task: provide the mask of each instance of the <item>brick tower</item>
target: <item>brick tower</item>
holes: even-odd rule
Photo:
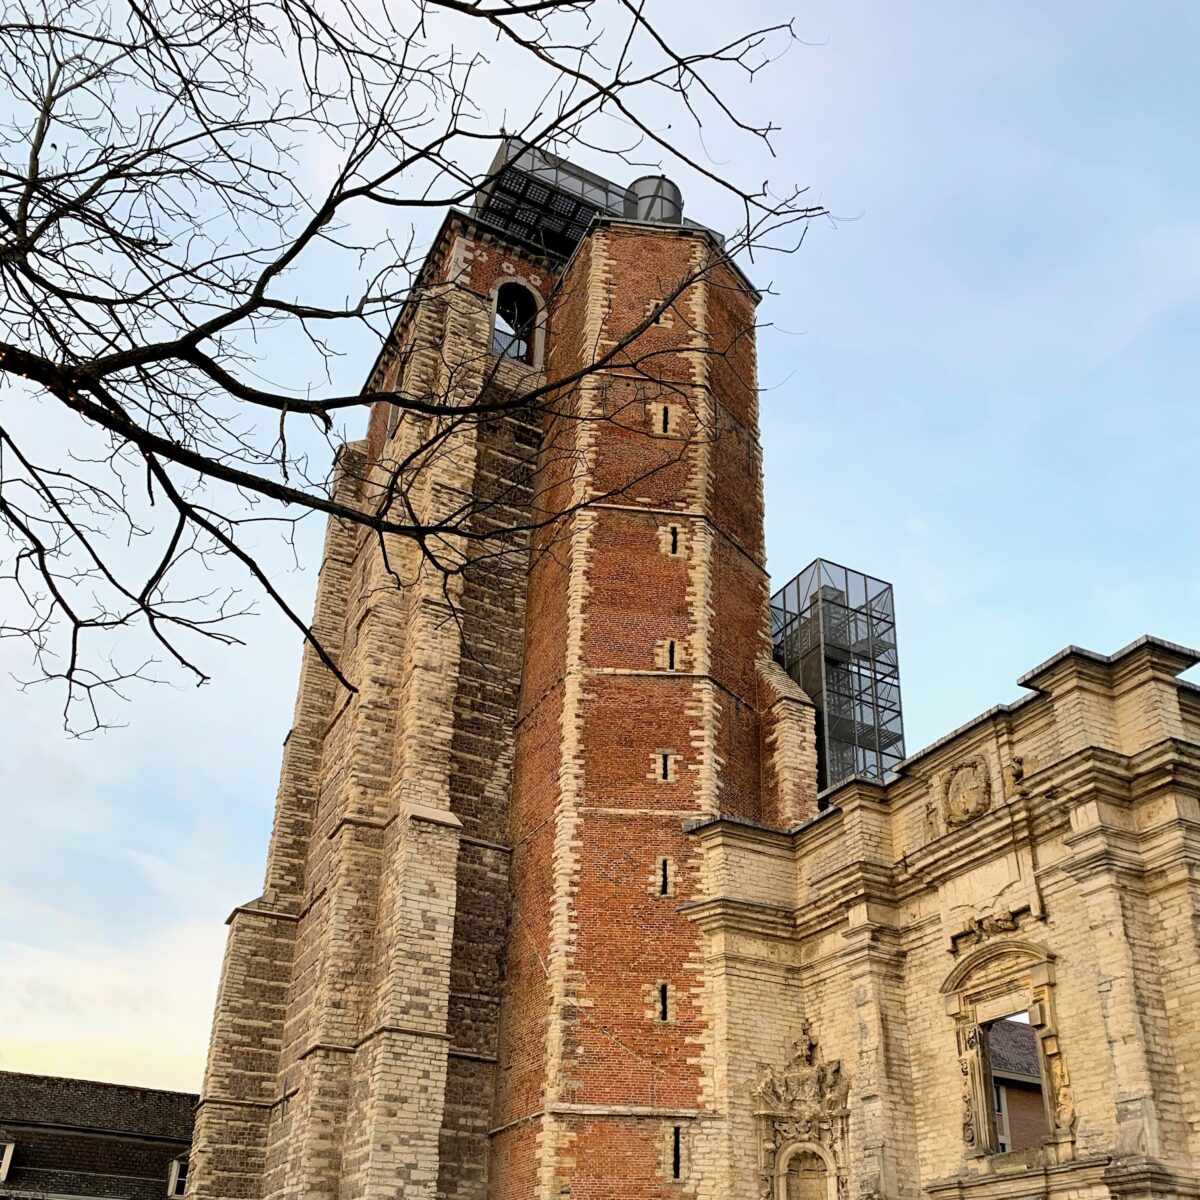
[[[425,403],[374,406],[366,439],[341,453],[337,496],[375,510],[391,486],[424,525],[445,525],[425,546],[330,522],[313,626],[357,689],[348,693],[307,650],[283,765],[263,895],[233,912],[188,1180],[188,1195],[216,1200],[1196,1200],[1200,1174],[1200,687],[1177,679],[1200,655],[1148,637],[1108,658],[1070,646],[1021,680],[1029,690],[880,773],[842,778],[818,797],[813,706],[771,656],[753,348],[756,295],[710,231],[683,220],[677,193],[662,179],[621,188],[516,142],[502,152],[471,213],[449,213],[367,387]],[[891,603],[869,605],[845,576],[846,625],[823,646],[855,686],[823,700],[863,726],[891,700],[871,647],[895,646]],[[793,610],[803,653],[805,601]]]
[[[587,347],[617,347],[668,299],[664,316],[572,391],[569,408],[546,433],[573,469],[569,480],[545,471],[552,511],[572,513],[537,536],[528,584],[526,638],[511,805],[512,891],[491,1182],[496,1198],[690,1194],[721,1156],[713,1127],[720,1071],[698,929],[684,911],[701,893],[700,860],[684,825],[722,812],[761,820],[759,706],[769,657],[753,339],[755,294],[704,231],[602,220],[563,269],[547,362],[551,377],[565,376]]]
[[[334,520],[328,530],[313,625],[359,690],[348,695],[306,650],[293,726],[287,739],[263,896],[233,911],[193,1155],[190,1194],[205,1197],[639,1197],[709,1194],[720,1175],[721,1056],[699,931],[685,910],[701,893],[701,859],[684,826],[720,814],[793,823],[812,809],[816,788],[811,716],[803,697],[770,659],[753,335],[756,294],[709,231],[684,221],[666,180],[622,189],[517,143],[508,145],[471,214],[450,213],[367,388],[459,403],[565,380],[543,418],[516,411],[451,432],[418,466],[409,498],[427,522],[474,501],[470,532],[494,535],[481,555],[462,537],[445,538],[444,555],[466,565],[445,581],[408,541],[390,544]],[[434,426],[377,404],[366,440],[344,449],[337,495],[364,506]]]

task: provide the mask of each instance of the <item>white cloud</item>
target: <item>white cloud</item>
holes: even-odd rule
[[[122,949],[96,941],[81,941],[53,950],[0,940],[0,1026],[5,1032],[0,1048],[0,1068],[199,1092],[226,930],[218,923],[177,925]]]

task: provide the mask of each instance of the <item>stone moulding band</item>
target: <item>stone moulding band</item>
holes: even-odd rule
[[[307,1047],[297,1055],[297,1061],[302,1061],[311,1055],[320,1051],[335,1053],[353,1053],[355,1049],[353,1045],[322,1042],[316,1042]]]
[[[244,1100],[211,1096],[201,1096],[196,1105],[197,1110],[205,1106],[212,1105],[227,1107],[250,1109],[269,1110],[274,1107],[274,1102],[268,1101],[260,1101]]]
[[[335,823],[326,836],[328,840],[332,840],[348,827],[382,831],[387,829],[395,818],[380,821],[353,815],[348,815],[342,817]]]
[[[450,1035],[444,1032],[399,1025],[382,1025],[370,1031],[354,1043],[353,1049],[357,1049],[378,1036],[391,1033],[447,1042],[451,1041]]]
[[[461,834],[460,841],[464,844],[474,846],[512,855],[513,851],[512,847],[464,834]]]
[[[229,926],[238,915],[247,915],[290,922],[298,922],[300,918],[297,914],[268,910],[254,907],[252,903],[235,907],[224,923]]]
[[[494,1137],[523,1123],[546,1117],[565,1116],[586,1116],[602,1118],[618,1118],[695,1120],[705,1115],[700,1109],[682,1109],[635,1105],[597,1105],[577,1103],[559,1103],[524,1115],[489,1131],[488,1137]]]
[[[462,822],[455,814],[448,810],[438,809],[423,805],[408,802],[404,804],[404,809],[410,820],[442,826],[457,831],[462,829]]]

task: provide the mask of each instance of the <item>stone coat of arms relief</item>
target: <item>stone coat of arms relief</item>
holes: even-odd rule
[[[965,824],[989,810],[992,800],[992,790],[990,773],[986,760],[980,756],[961,761],[952,768],[946,780],[943,809],[947,826],[953,829]]]
[[[762,1068],[753,1089],[756,1122],[759,1130],[760,1200],[777,1200],[777,1170],[793,1146],[801,1145],[821,1147],[827,1162],[832,1162],[838,1200],[845,1200],[848,1189],[846,1164],[847,1152],[849,1079],[843,1073],[841,1061],[823,1062],[808,1022],[804,1021],[800,1038],[793,1043],[791,1057],[782,1069]]]

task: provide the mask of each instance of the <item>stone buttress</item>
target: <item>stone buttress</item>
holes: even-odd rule
[[[530,470],[538,433],[519,413],[451,428],[422,456],[432,418],[392,419],[390,405],[373,410],[368,439],[343,451],[335,494],[341,502],[373,509],[396,464],[417,453],[407,498],[426,525],[470,505],[469,531],[492,538],[440,537],[434,549],[450,572],[431,569],[412,540],[378,536],[338,520],[330,521],[316,600],[314,630],[357,690],[348,693],[306,648],[293,728],[287,737],[264,895],[233,913],[193,1151],[189,1194],[203,1197],[478,1196],[484,1187],[508,889],[507,813],[517,689],[520,681]],[[452,404],[530,384],[533,372],[489,354],[491,277],[517,271],[535,287],[553,284],[547,263],[469,233],[453,218],[445,224],[415,296],[367,386]]]

